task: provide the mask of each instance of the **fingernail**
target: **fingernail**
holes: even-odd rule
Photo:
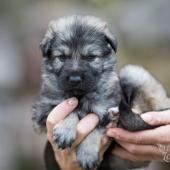
[[[152,116],[148,114],[145,114],[141,115],[142,119],[147,122],[151,122],[152,120]]]
[[[73,97],[69,99],[68,98],[67,102],[70,106],[74,106],[77,105],[78,101],[77,98]]]

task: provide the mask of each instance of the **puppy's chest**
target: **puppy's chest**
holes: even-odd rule
[[[78,107],[77,108],[77,113],[80,119],[86,116],[87,114],[92,113],[96,114],[97,115],[101,118],[106,115],[107,115],[108,111],[109,108],[118,106],[119,104],[119,100],[117,100],[114,96],[110,97],[107,98],[102,96],[103,95],[97,95],[96,93],[96,95],[92,97],[90,96],[91,97],[86,97],[80,100],[79,103]]]

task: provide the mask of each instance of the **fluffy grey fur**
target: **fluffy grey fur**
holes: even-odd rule
[[[100,142],[106,126],[109,121],[107,110],[112,107],[119,107],[120,113],[119,125],[130,130],[139,130],[148,128],[152,128],[141,119],[139,115],[135,114],[132,110],[133,107],[141,113],[148,110],[156,110],[168,108],[170,105],[169,100],[160,84],[145,70],[137,66],[129,66],[123,69],[120,74],[120,79],[116,71],[116,58],[115,54],[117,49],[117,43],[114,37],[110,32],[106,23],[94,17],[84,16],[70,16],[68,17],[63,17],[50,23],[46,33],[41,43],[41,47],[43,55],[42,72],[42,82],[39,101],[33,106],[33,120],[36,130],[41,132],[46,129],[46,119],[51,110],[58,104],[69,97],[76,96],[79,100],[79,104],[75,111],[71,113],[68,117],[55,128],[53,132],[54,139],[60,148],[70,147],[76,138],[76,126],[79,120],[91,112],[95,113],[99,116],[100,120],[98,127],[87,136],[77,149],[77,158],[79,163],[83,168],[92,170],[100,165],[99,169],[128,170],[139,167],[146,163],[134,163],[114,157],[107,152],[104,157],[103,162],[99,157]],[[157,99],[158,96],[154,94],[156,86],[162,98]],[[137,73],[139,77],[143,75],[145,81],[141,83],[141,79],[136,78]],[[149,108],[151,99],[155,98],[153,107]],[[143,94],[145,93],[147,101],[143,98]],[[161,99],[162,103],[158,106],[157,104]],[[153,83],[148,83],[151,79]],[[149,102],[149,104],[144,104]]]
[[[166,110],[170,109],[170,99],[167,94],[164,88],[147,70],[140,66],[134,65],[128,65],[122,69],[119,74],[120,82],[122,93],[121,101],[118,109],[120,113],[119,115],[118,126],[122,127],[130,131],[136,131],[150,129],[156,127],[150,125],[143,121],[143,119],[139,116],[143,113],[149,111],[159,111]],[[105,169],[114,170],[123,170],[140,169],[149,164],[149,162],[133,162],[125,160],[115,157],[111,156],[107,151],[99,169],[101,170]],[[113,109],[113,115],[114,117],[115,108],[109,110],[112,111]]]
[[[150,111],[161,111],[166,109],[170,109],[170,98],[168,97],[166,92],[162,85],[145,69],[139,66],[132,65],[128,65],[120,71],[120,82],[122,89],[123,96],[121,102],[119,106],[120,113],[121,113],[119,117],[119,123],[122,127],[131,131],[134,131],[147,129],[154,128],[154,127],[147,124],[143,121],[139,115],[140,115],[145,112]]]
[[[68,116],[61,124],[54,129],[54,139],[58,145],[58,147],[63,149],[72,145],[76,137],[76,126],[79,120],[91,112],[95,113],[100,117],[100,122],[96,130],[95,130],[81,143],[77,149],[77,157],[80,164],[84,169],[94,169],[100,162],[99,154],[100,142],[105,127],[109,120],[107,112],[110,107],[118,106],[121,97],[119,81],[116,71],[116,58],[115,54],[117,46],[115,38],[109,31],[106,23],[94,17],[89,17],[72,16],[68,17],[64,17],[50,23],[44,38],[41,43],[41,47],[43,54],[42,79],[42,83],[39,101],[35,105],[33,119],[35,126],[38,131],[42,131],[45,127],[46,119],[51,109],[64,100],[75,95],[79,100],[79,104],[75,111]]]

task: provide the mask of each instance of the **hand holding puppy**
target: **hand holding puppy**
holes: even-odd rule
[[[53,129],[67,116],[75,109],[78,103],[77,99],[75,98],[71,98],[66,100],[54,108],[49,115],[47,119],[47,136],[52,146],[54,151],[55,157],[59,165],[62,170],[71,170],[73,169],[77,170],[81,170],[81,168],[78,163],[77,161],[76,154],[76,148],[85,137],[95,128],[99,121],[98,117],[94,114],[88,114],[85,118],[81,119],[77,126],[77,135],[76,139],[71,148],[61,149],[59,149],[53,138]],[[106,136],[102,138],[101,146],[101,150],[100,152],[102,157],[105,150],[106,150],[109,143],[107,138]]]
[[[120,128],[108,128],[107,132],[108,138],[105,136],[103,137],[101,145],[101,157],[109,145],[108,137],[114,138],[120,146],[116,146],[112,151],[113,154],[118,156],[122,158],[134,161],[141,161],[154,160],[163,161],[169,162],[170,142],[170,134],[169,136],[170,126],[170,112],[168,109],[167,111],[157,112],[149,112],[142,115],[143,120],[152,125],[164,125],[155,129],[142,131],[138,132],[130,132]],[[72,147],[63,150],[59,149],[55,142],[53,141],[53,137],[52,132],[54,127],[75,109],[78,103],[77,98],[73,98],[66,100],[53,109],[53,110],[49,115],[47,121],[47,135],[50,142],[53,148],[55,155],[55,157],[60,166],[62,170],[69,170],[73,169],[78,170],[82,170],[77,161],[76,154],[76,148],[83,139],[95,128],[98,123],[98,117],[94,114],[89,114],[78,123],[77,128],[77,137],[75,142]]]
[[[159,127],[154,129],[136,132],[130,132],[120,128],[112,128],[108,129],[107,134],[109,137],[113,137],[119,145],[114,148],[112,152],[113,154],[118,156],[122,158],[134,161],[156,160],[161,161],[170,162],[170,114],[170,110],[165,110],[167,111],[155,112],[149,112],[141,115],[144,121],[151,125],[163,125]]]

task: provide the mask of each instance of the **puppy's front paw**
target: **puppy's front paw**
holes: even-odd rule
[[[93,170],[98,167],[99,163],[100,165],[99,153],[96,151],[90,148],[86,147],[87,148],[78,148],[77,153],[77,160],[82,168],[85,170]]]
[[[68,147],[72,147],[71,146],[75,140],[76,136],[76,130],[72,127],[65,125],[62,121],[61,124],[59,124],[55,129],[54,127],[53,134],[53,138],[56,143],[57,143],[58,147],[59,148],[64,149]]]

